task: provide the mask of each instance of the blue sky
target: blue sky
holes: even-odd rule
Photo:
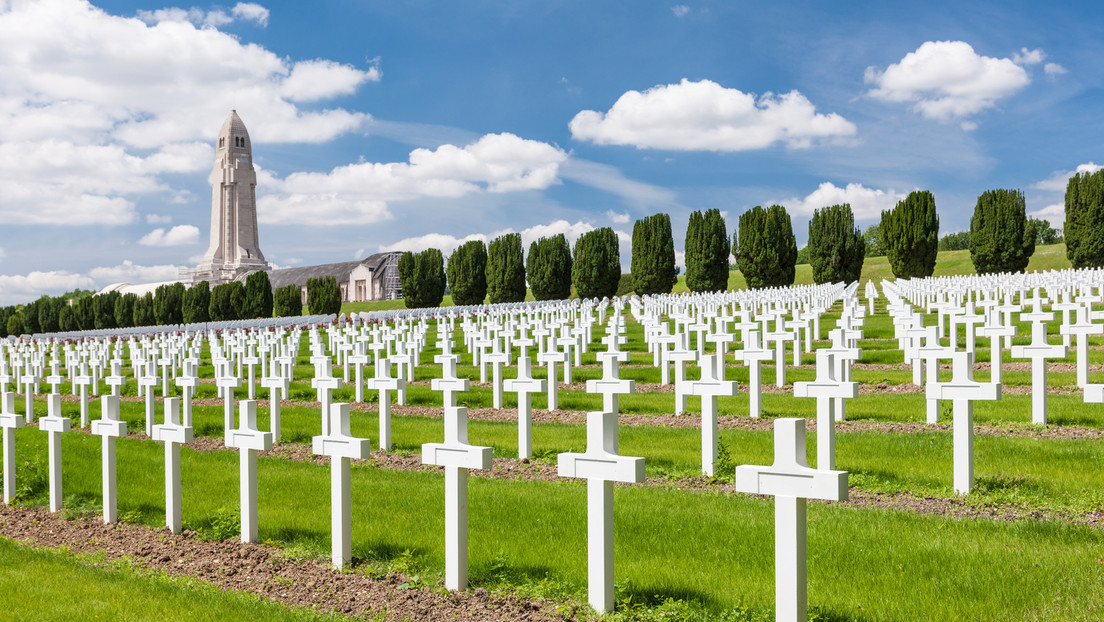
[[[174,278],[178,266],[194,265],[208,246],[213,139],[230,109],[236,109],[250,130],[259,177],[260,246],[272,264],[289,266],[349,260],[383,250],[451,249],[468,239],[521,231],[525,242],[562,231],[571,239],[594,227],[611,226],[620,233],[626,271],[633,220],[659,211],[670,213],[679,251],[690,211],[719,208],[733,231],[740,213],[754,205],[780,203],[789,209],[800,245],[813,209],[849,201],[863,229],[913,189],[934,192],[944,233],[967,228],[977,195],[991,188],[1022,188],[1030,211],[1061,225],[1065,181],[1074,171],[1096,170],[1104,122],[1100,113],[1104,28],[1091,3],[983,2],[375,2],[366,0],[205,4],[0,0],[0,289],[0,304],[18,303],[77,287],[97,289],[114,282],[148,282]]]

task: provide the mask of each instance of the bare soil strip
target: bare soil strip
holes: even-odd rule
[[[432,587],[409,587],[407,577],[393,573],[377,577],[359,571],[337,572],[329,564],[317,560],[291,558],[279,548],[258,544],[243,544],[233,540],[209,542],[200,541],[192,531],[175,536],[165,528],[155,530],[147,527],[124,524],[105,525],[98,517],[85,517],[67,520],[42,508],[12,507],[0,504],[0,536],[31,545],[56,549],[62,547],[79,554],[103,554],[107,562],[126,557],[145,569],[202,580],[223,589],[250,592],[268,600],[356,617],[384,616],[387,621],[540,621],[564,619],[553,614],[554,603],[532,602],[492,595],[482,588],[461,592],[444,593]]]

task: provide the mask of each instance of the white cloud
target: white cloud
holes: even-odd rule
[[[680,5],[676,5],[670,8],[672,12],[676,17],[680,18],[684,16],[690,12],[690,7],[686,5]]]
[[[1057,63],[1046,63],[1044,66],[1044,72],[1048,75],[1053,76],[1068,73],[1068,70],[1061,65]]]
[[[625,177],[619,169],[610,165],[572,157],[562,164],[559,173],[565,179],[614,194],[633,206],[646,208],[675,206],[676,202],[676,194],[668,189]]]
[[[1045,191],[1056,192],[1065,192],[1069,179],[1075,175],[1085,173],[1094,173],[1104,167],[1093,162],[1089,162],[1078,165],[1073,171],[1056,171],[1048,178],[1031,185],[1031,188]]]
[[[496,238],[509,233],[517,233],[511,227],[489,234],[472,234],[462,238],[458,238],[450,234],[432,233],[404,239],[389,245],[380,245],[379,252],[396,251],[406,251],[419,252],[428,248],[438,248],[446,258],[459,246],[471,240],[481,240],[487,243]],[[581,221],[573,223],[560,219],[547,224],[537,225],[524,229],[520,232],[521,236],[523,254],[527,254],[529,245],[541,237],[550,237],[563,233],[570,246],[582,234],[595,229],[591,224]]]
[[[1047,206],[1039,210],[1028,212],[1026,216],[1030,217],[1037,218],[1049,221],[1054,226],[1060,228],[1064,226],[1065,216],[1065,207],[1064,203],[1055,203]]]
[[[970,132],[976,130],[978,126],[977,122],[969,121],[963,121],[959,124],[962,131]]]
[[[228,12],[181,8],[139,13],[137,19],[112,15],[83,0],[0,0],[0,223],[119,224],[134,221],[133,196],[153,192],[175,194],[161,179],[162,174],[199,172],[210,166],[213,156],[210,140],[230,109],[236,107],[248,123],[254,142],[321,142],[364,127],[371,116],[338,108],[302,110],[296,104],[351,93],[361,84],[379,79],[378,66],[362,69],[321,59],[295,62],[218,30],[218,26],[240,19],[266,24],[269,11],[254,3],[240,3]],[[21,164],[17,168],[7,165],[13,157]]]
[[[684,79],[678,84],[659,85],[642,92],[632,90],[623,94],[606,113],[589,110],[580,111],[569,124],[573,137],[603,145],[631,145],[641,149],[650,148],[680,150],[740,151],[765,148],[780,142],[791,148],[809,148],[815,141],[852,136],[857,132],[855,125],[836,113],[820,114],[804,95],[795,90],[781,95],[766,93],[759,97],[706,80],[695,82]]]
[[[62,270],[58,271],[33,271],[24,275],[0,275],[0,305],[20,304],[34,300],[43,295],[57,295],[76,288],[98,290],[110,284],[122,282],[139,283],[149,283],[175,280],[178,276],[178,267],[170,265],[141,266],[125,260],[121,265],[106,267],[97,267],[84,274]]]
[[[167,231],[162,228],[156,228],[141,238],[138,243],[141,245],[152,246],[170,246],[191,245],[199,242],[200,233],[199,228],[192,225],[177,225]]]
[[[257,217],[264,223],[325,225],[364,224],[391,219],[388,203],[419,198],[454,198],[480,192],[497,193],[544,189],[559,182],[558,169],[568,156],[555,146],[505,133],[486,135],[464,147],[446,144],[434,150],[416,149],[410,153],[408,162],[352,164],[335,168],[328,173],[294,173],[282,179],[260,170],[258,186],[267,193],[258,201],[264,204]]]
[[[1043,61],[1045,57],[1045,53],[1040,49],[1029,50],[1024,46],[1019,53],[1015,53],[1012,58],[1013,62],[1019,65],[1034,65]]]
[[[253,3],[240,2],[231,9],[231,14],[238,18],[255,22],[262,26],[267,26],[269,15],[269,10],[259,4]]]
[[[188,9],[176,8],[169,8],[154,10],[137,10],[137,17],[144,22],[151,25],[155,25],[162,22],[184,22],[199,26],[214,28],[231,23],[237,19],[254,22],[261,26],[267,26],[269,11],[262,6],[254,3],[239,3],[231,9],[229,14],[221,10],[204,11],[196,6]]]
[[[823,182],[811,193],[802,199],[794,198],[778,202],[795,213],[811,216],[815,210],[833,205],[849,203],[856,221],[880,218],[882,211],[890,209],[906,197],[906,193],[869,188],[857,183],[850,183],[842,189],[829,182]]]
[[[148,224],[167,224],[172,222],[172,218],[171,216],[152,214],[147,214],[145,219]]]
[[[627,213],[617,213],[612,210],[608,210],[606,213],[607,218],[612,222],[616,224],[623,224],[628,223],[630,219],[630,215]]]
[[[925,117],[943,121],[964,117],[995,106],[997,100],[1012,94],[1029,84],[1030,79],[1027,73],[1014,59],[979,56],[970,45],[962,41],[928,41],[896,63],[882,71],[869,66],[865,73],[865,81],[875,87],[867,93],[873,98],[891,102],[912,102],[915,110]],[[1032,60],[1043,52],[1037,50],[1029,52],[1024,49],[1024,55],[1016,55],[1021,61]]]

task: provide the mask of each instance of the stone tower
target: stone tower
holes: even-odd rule
[[[215,162],[210,178],[213,192],[212,201],[210,245],[202,261],[193,274],[193,282],[206,281],[213,285],[232,281],[246,273],[267,269],[267,263],[259,247],[255,192],[257,179],[252,161],[251,142],[244,123],[235,111],[231,111],[217,137]]]

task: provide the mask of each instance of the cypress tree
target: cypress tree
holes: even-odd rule
[[[80,330],[93,330],[95,327],[95,312],[93,298],[92,296],[85,296],[76,300],[73,307],[75,320]],[[151,297],[151,293],[146,295]]]
[[[880,230],[885,251],[892,270],[897,278],[907,278],[928,277],[933,273],[938,249],[938,238],[939,222],[934,197],[930,191],[914,191],[891,210],[882,212]]]
[[[201,323],[208,322],[210,318],[209,311],[211,296],[211,290],[208,281],[201,281],[185,291],[183,299],[183,323],[188,324]]]
[[[980,274],[1024,271],[1035,248],[1035,229],[1027,226],[1025,198],[1020,190],[999,189],[986,191],[978,197],[971,223],[969,238],[970,256],[976,271]]]
[[[302,309],[301,290],[299,286],[293,284],[277,289],[274,295],[274,314],[278,317],[289,317],[302,315]]]
[[[728,264],[731,248],[724,219],[718,209],[710,209],[703,214],[698,211],[691,212],[684,247],[686,267],[686,283],[691,292],[720,291],[727,289],[729,273]]]
[[[431,248],[412,256],[413,268],[408,268],[409,274],[414,281],[415,295],[409,297],[405,295],[407,288],[403,283],[404,296],[407,308],[418,308],[439,307],[443,299],[446,282],[443,255],[439,249]],[[400,279],[402,273],[400,259]]]
[[[247,276],[244,286],[244,291],[246,302],[246,318],[271,318],[273,313],[273,293],[271,283],[267,272],[260,270]]]
[[[14,306],[9,306],[5,307],[0,307],[0,338],[8,337],[7,326],[7,321],[15,311]]]
[[[94,324],[97,329],[112,329],[118,327],[115,317],[114,311],[116,302],[121,298],[121,294],[115,290],[107,293],[101,294],[94,296]],[[65,301],[58,299],[58,301],[65,305]]]
[[[854,224],[853,214],[849,204],[840,204],[816,210],[809,224],[809,262],[811,266],[814,281],[818,284],[840,282],[850,283],[859,280],[865,254],[865,242],[863,234]]]
[[[1098,267],[1104,266],[1104,169],[1091,173],[1075,174],[1068,182],[1065,197],[1065,212],[1064,235],[1067,248],[1066,253],[1073,268]]]
[[[339,313],[341,305],[341,292],[334,276],[325,276],[312,278],[307,280],[308,299],[307,303],[310,314],[315,315],[326,315]]]
[[[631,272],[633,288],[636,293],[642,295],[670,293],[677,280],[673,242],[669,214],[659,213],[636,221],[633,229]]]
[[[52,333],[58,331],[58,317],[59,309],[54,300],[61,300],[46,296],[42,296],[36,301],[37,319],[39,330],[44,333]]]
[[[14,311],[8,318],[6,324],[6,334],[12,336],[19,336],[24,334],[23,315],[21,311]]]
[[[225,283],[213,287],[210,292],[210,300],[208,313],[210,320],[214,322],[228,321],[240,319],[236,316],[234,306],[231,299],[233,283]]]
[[[740,215],[737,235],[732,244],[738,249],[737,263],[750,289],[793,285],[798,251],[789,215],[783,206],[775,205],[765,209],[758,205]]]
[[[611,298],[616,295],[621,275],[619,244],[616,233],[608,226],[584,233],[575,242],[572,269],[572,283],[579,298],[588,299]]]
[[[407,308],[417,308],[419,298],[418,283],[418,276],[414,253],[406,250],[400,257],[397,265],[404,302]],[[308,282],[308,306],[310,303],[310,287]]]
[[[67,300],[61,308],[58,315],[58,322],[59,330],[65,332],[76,330],[74,317],[72,308],[69,305]]]
[[[117,327],[122,328],[134,327],[134,310],[138,300],[138,296],[133,293],[128,293],[121,296],[115,301],[114,310],[115,319]],[[69,330],[76,330],[75,327]]]
[[[549,238],[541,238],[531,243],[526,262],[526,273],[530,288],[536,300],[564,300],[570,298],[572,266],[571,251],[565,236],[561,233]]]
[[[486,244],[481,240],[471,240],[458,247],[448,259],[447,274],[447,281],[451,292],[453,303],[458,306],[479,305],[483,303],[487,292],[486,269],[488,258]]]
[[[154,294],[154,319],[157,325],[175,325],[183,322],[183,300],[186,289],[182,283],[174,283],[157,287]]]
[[[489,302],[493,304],[519,302],[524,301],[526,293],[525,274],[520,233],[502,235],[489,244],[486,277]]]
[[[145,295],[137,297],[134,306],[134,310],[132,322],[132,326],[137,327],[151,326],[155,323],[154,306],[154,294],[148,291]],[[75,307],[78,311],[78,323],[80,320],[80,304],[79,300]]]
[[[38,300],[25,304],[22,313],[22,333],[33,335],[40,332],[40,328],[38,316]]]

